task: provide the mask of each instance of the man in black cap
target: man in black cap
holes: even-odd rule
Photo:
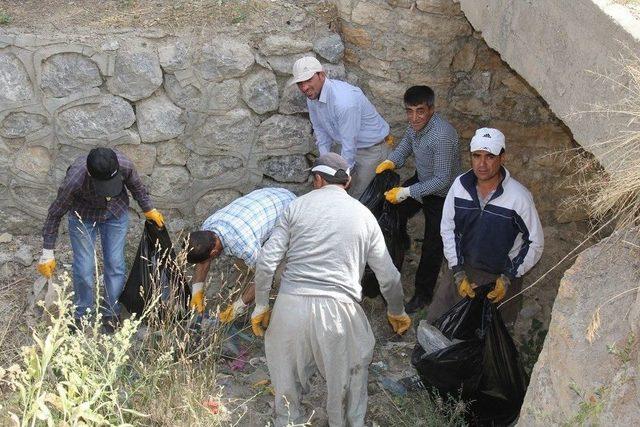
[[[75,318],[79,319],[95,305],[94,279],[95,275],[95,245],[98,232],[100,234],[104,263],[105,296],[103,309],[105,329],[110,332],[117,325],[120,308],[118,301],[125,281],[125,265],[124,252],[128,223],[129,197],[125,187],[129,190],[143,211],[146,218],[154,222],[160,227],[165,226],[162,214],[153,207],[149,196],[132,162],[123,154],[103,146],[91,150],[88,156],[80,156],[69,167],[55,200],[50,206],[43,230],[43,253],[37,266],[38,271],[47,278],[52,277],[56,264],[53,252],[61,219],[68,211],[69,232],[73,253],[73,278]]]

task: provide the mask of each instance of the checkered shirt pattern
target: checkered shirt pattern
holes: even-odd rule
[[[402,167],[410,154],[414,153],[418,178],[418,182],[410,186],[410,194],[413,199],[420,200],[427,195],[435,195],[445,198],[454,180],[461,173],[460,156],[457,131],[436,112],[422,130],[416,132],[409,126],[404,137],[393,152],[388,157],[398,168]]]
[[[67,171],[64,179],[58,191],[55,201],[50,205],[43,229],[43,249],[54,249],[57,238],[59,226],[62,218],[68,211],[70,215],[77,215],[83,222],[90,223],[105,221],[110,214],[117,218],[127,213],[129,204],[129,197],[125,188],[129,190],[144,213],[154,208],[151,200],[131,160],[115,149],[124,185],[123,191],[118,196],[108,199],[96,195],[94,185],[88,174],[86,167],[87,155],[76,158]]]
[[[212,231],[220,238],[225,254],[242,259],[248,267],[254,268],[262,245],[269,237],[277,220],[291,201],[295,200],[296,196],[288,190],[281,188],[266,188],[254,191],[238,199],[211,215],[202,225],[203,230]]]

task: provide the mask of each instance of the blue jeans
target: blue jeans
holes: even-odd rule
[[[120,305],[118,301],[123,289],[125,278],[125,263],[124,252],[129,216],[126,211],[118,218],[111,216],[102,222],[86,223],[80,220],[73,212],[68,212],[70,241],[73,251],[73,280],[75,312],[75,317],[80,318],[89,310],[95,311],[95,279],[97,274],[95,245],[98,231],[100,235],[104,260],[104,273],[105,295],[102,307],[103,316],[117,316],[120,312]]]

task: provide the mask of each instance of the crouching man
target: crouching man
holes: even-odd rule
[[[345,191],[350,181],[348,163],[336,153],[326,153],[317,159],[312,169],[314,190],[298,198],[287,207],[260,253],[256,267],[256,305],[251,321],[254,334],[261,336],[270,319],[269,294],[276,268],[284,258],[286,263],[270,323],[265,335],[265,349],[270,377],[275,390],[276,426],[282,426],[290,422],[300,422],[304,415],[300,407],[300,393],[308,391],[310,378],[317,369],[327,382],[327,412],[330,426],[363,426],[367,405],[368,366],[371,362],[375,340],[367,318],[360,305],[361,295],[360,280],[367,262],[380,282],[381,291],[388,304],[388,319],[396,333],[402,334],[410,327],[411,321],[404,310],[400,274],[393,264],[378,224],[369,210]]]

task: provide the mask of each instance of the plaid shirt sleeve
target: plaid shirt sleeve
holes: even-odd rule
[[[48,214],[44,224],[42,235],[43,235],[43,249],[54,249],[57,238],[59,226],[62,218],[71,208],[73,199],[74,192],[78,191],[84,181],[86,174],[85,169],[72,165],[67,172],[66,176],[58,190],[57,196],[53,203],[49,206]]]
[[[456,166],[457,162],[456,158],[458,143],[458,139],[455,132],[446,132],[439,135],[439,143],[435,146],[434,157],[434,163],[433,178],[423,182],[418,182],[409,187],[411,197],[418,200],[425,196],[447,190],[455,178],[458,172]]]
[[[389,154],[388,159],[393,162],[396,168],[400,168],[404,165],[407,158],[411,155],[413,151],[411,143],[409,136],[409,132],[408,128],[402,139],[399,143],[397,147]]]
[[[120,166],[123,176],[125,185],[131,193],[133,197],[139,205],[143,212],[147,212],[153,209],[153,205],[151,201],[150,197],[133,164],[129,159],[120,153],[117,153]]]

